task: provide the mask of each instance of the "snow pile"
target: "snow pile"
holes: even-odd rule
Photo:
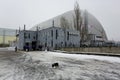
[[[6,49],[4,48],[0,48],[0,50]]]
[[[15,47],[7,47],[7,49],[11,51],[15,51]]]
[[[118,57],[102,56],[93,55],[89,55],[75,54],[68,54],[62,53],[58,52],[60,53],[56,52],[51,52],[47,51],[43,52],[45,51],[41,52],[37,51],[35,52],[31,52],[27,53],[29,54],[35,59],[40,59],[49,61],[51,61],[49,60],[54,61],[53,58],[56,57],[62,57],[75,59],[80,60],[81,60],[85,59],[83,60],[88,59],[94,59],[104,61],[115,62],[119,62],[120,64],[120,58]]]
[[[7,51],[7,50],[11,51],[15,51],[15,47],[3,47],[5,48],[0,48],[0,51]]]
[[[5,48],[0,48],[0,51],[5,51],[7,49]]]

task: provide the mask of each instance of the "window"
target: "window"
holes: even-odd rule
[[[51,40],[51,47],[53,47],[53,40]]]
[[[30,40],[30,32],[28,36],[29,38]]]
[[[69,32],[67,32],[67,40],[69,40]]]
[[[27,36],[26,38],[26,33],[24,31],[24,37],[26,40]]]
[[[33,39],[35,39],[35,36],[33,36]]]
[[[56,40],[58,37],[58,30],[56,30]]]
[[[57,44],[55,44],[55,48],[57,49]]]
[[[36,39],[38,39],[38,34],[36,34]]]
[[[51,35],[53,38],[53,30],[51,30]]]
[[[102,36],[96,36],[96,38],[102,38]]]

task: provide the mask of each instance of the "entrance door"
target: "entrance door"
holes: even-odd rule
[[[35,50],[36,50],[36,41],[33,41],[32,44],[32,49]]]

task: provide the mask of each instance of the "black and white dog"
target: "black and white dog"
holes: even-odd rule
[[[59,64],[58,63],[54,63],[53,62],[52,67],[55,68],[59,67]]]

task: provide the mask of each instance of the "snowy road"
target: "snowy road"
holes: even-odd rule
[[[91,55],[87,56],[87,55],[66,54],[54,52],[49,52],[45,51],[41,52],[27,52],[20,54],[22,53],[16,53],[12,51],[0,51],[0,80],[120,80],[120,58],[114,57],[93,56]],[[60,66],[58,67],[60,68],[52,68],[52,63],[55,63],[53,62],[58,62]]]

